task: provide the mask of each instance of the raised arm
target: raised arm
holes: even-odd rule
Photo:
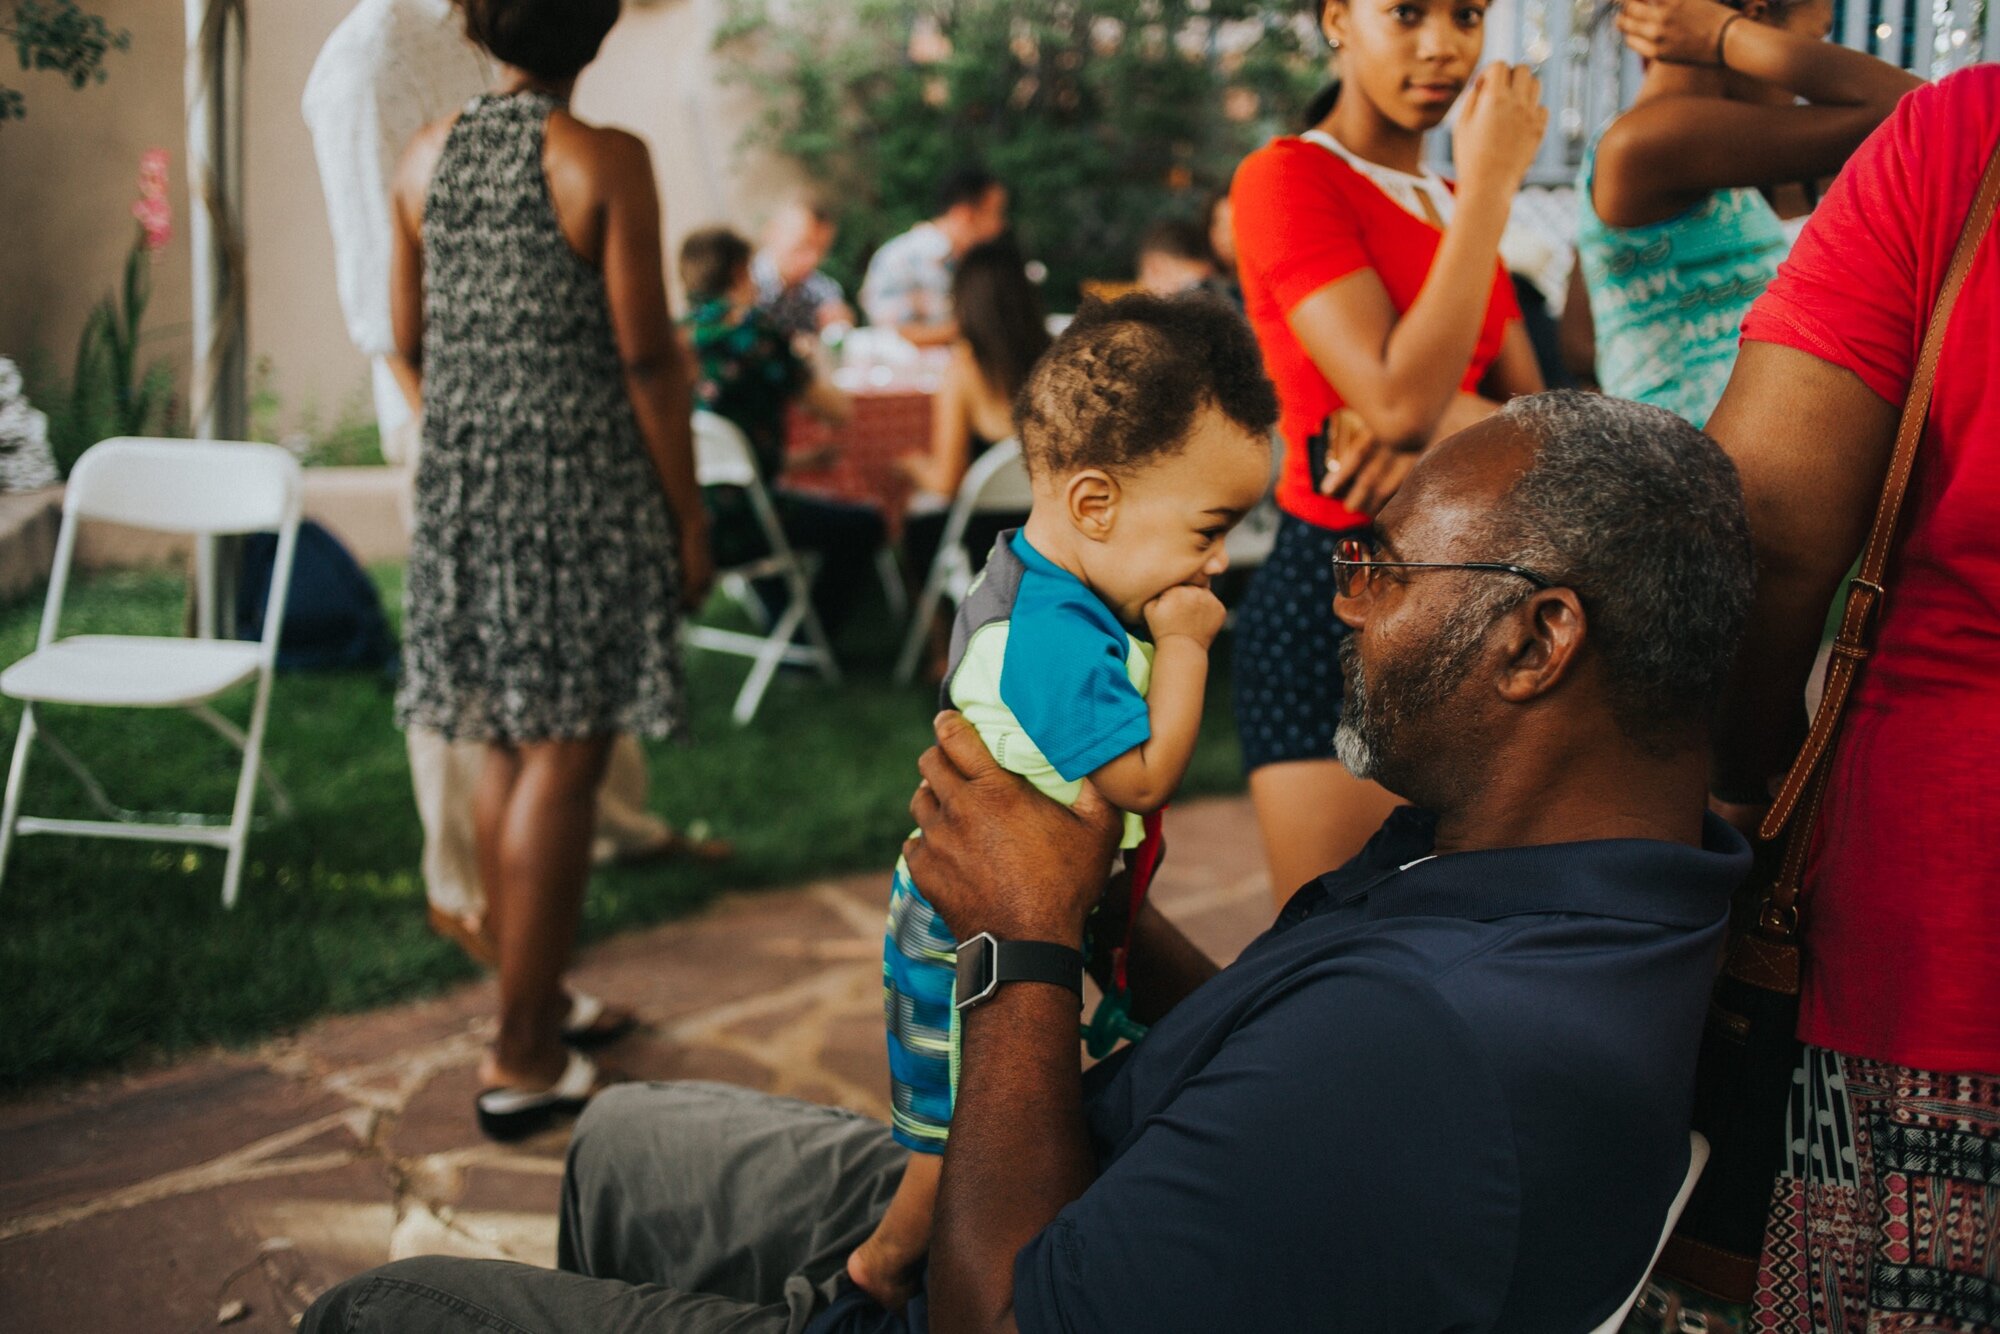
[[[1209,589],[1183,584],[1167,590],[1146,605],[1145,614],[1154,642],[1154,658],[1147,700],[1149,738],[1100,767],[1090,777],[1100,792],[1118,807],[1143,814],[1158,810],[1170,800],[1185,776],[1198,739],[1207,679],[1209,651],[1226,618],[1226,609]]]
[[[1414,451],[1429,443],[1457,394],[1473,355],[1493,285],[1499,245],[1513,198],[1532,163],[1547,119],[1535,77],[1524,67],[1493,65],[1480,72],[1467,94],[1455,142],[1461,172],[1454,212],[1417,299],[1399,316],[1375,271],[1361,269],[1311,294],[1292,309],[1288,323],[1315,365],[1385,448]]]
[[[1013,1331],[1013,1265],[1017,1253],[1092,1182],[1096,1171],[1084,1121],[1077,1031],[1081,998],[1060,985],[1025,982],[1010,984],[964,1015],[962,1071],[936,1211],[928,1282],[931,1327],[941,1334]],[[963,717],[947,713],[937,721],[939,744],[919,761],[925,781],[910,805],[920,831],[903,849],[913,879],[961,941],[985,930],[1001,939],[1072,942],[1082,939],[1085,919],[1102,893],[1121,820],[1088,783],[1074,807],[1064,808],[997,766]]]
[[[613,331],[635,415],[675,521],[680,549],[683,605],[690,611],[700,608],[712,580],[713,568],[707,541],[707,519],[695,473],[691,425],[692,403],[686,356],[668,309],[661,249],[661,225],[657,189],[647,149],[640,139],[620,131],[591,131],[591,149],[604,185],[603,271]]]
[[[1661,97],[1634,108],[1609,128],[1599,146],[1593,203],[1607,223],[1633,227],[1662,219],[1715,190],[1821,178],[1837,173],[1857,147],[1921,80],[1891,64],[1815,36],[1755,21],[1713,0],[1626,0],[1617,22],[1630,47],[1644,57],[1674,64],[1718,65],[1801,98],[1809,105],[1785,105],[1697,95]]]

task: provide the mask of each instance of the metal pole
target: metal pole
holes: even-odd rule
[[[242,198],[244,77],[246,18],[244,0],[185,0],[188,43],[185,71],[193,281],[194,363],[191,376],[190,419],[197,438],[239,440],[247,433],[247,300]],[[217,550],[209,538],[197,555],[197,633],[208,638],[228,628],[228,609],[234,605],[235,541]]]

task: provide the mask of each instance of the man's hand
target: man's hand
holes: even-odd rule
[[[1086,917],[1103,892],[1122,825],[1121,816],[1085,781],[1075,806],[1066,808],[996,764],[971,725],[957,712],[945,712],[934,723],[939,744],[923,753],[918,764],[924,780],[909,806],[921,833],[903,847],[911,878],[960,941],[988,930],[1000,939],[1080,942]]]
[[[1176,634],[1192,639],[1205,650],[1210,647],[1226,622],[1227,610],[1210,589],[1193,585],[1178,585],[1168,589],[1144,605],[1143,614],[1155,645]]]

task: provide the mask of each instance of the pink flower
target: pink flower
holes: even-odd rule
[[[141,154],[139,179],[140,196],[131,209],[143,232],[143,244],[148,251],[157,252],[168,244],[172,235],[172,210],[169,194],[168,174],[169,152],[162,148],[155,148]]]

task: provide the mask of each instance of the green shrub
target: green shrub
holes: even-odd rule
[[[1027,253],[1048,265],[1047,295],[1053,309],[1070,306],[1083,279],[1129,277],[1140,233],[1163,217],[1198,215],[1209,194],[1225,188],[1240,158],[1271,135],[1291,128],[1326,74],[1296,0],[1091,0],[1090,4],[975,0],[733,0],[715,42],[728,79],[753,89],[762,108],[745,141],[794,159],[835,208],[843,226],[828,270],[852,289],[879,243],[934,213],[934,188],[952,164],[979,159],[1010,186],[1014,224]]]
[[[248,439],[282,444],[294,451],[304,466],[377,466],[386,463],[371,400],[352,399],[328,422],[323,422],[319,408],[310,401],[296,416],[291,430],[284,429],[284,405],[277,391],[274,367],[268,357],[259,357],[253,365],[248,397]]]
[[[130,34],[122,29],[112,29],[102,17],[81,10],[74,0],[21,0],[10,6],[0,7],[0,36],[15,47],[21,68],[56,72],[75,89],[106,81],[108,74],[103,62],[111,52],[129,50]],[[25,99],[20,91],[0,84],[0,123],[25,116]]]

